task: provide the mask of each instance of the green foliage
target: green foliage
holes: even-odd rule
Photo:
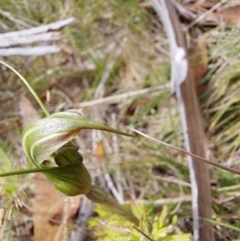
[[[8,149],[4,144],[0,143],[0,167],[1,173],[4,173],[10,171],[12,168],[12,163],[13,163],[7,150]],[[8,178],[7,181],[4,182],[2,186],[4,192],[8,197],[13,198],[13,193],[16,193],[17,189],[18,188],[16,184],[15,177],[11,176],[13,177]]]
[[[235,226],[229,223],[225,223],[214,220],[208,220],[208,222],[210,222],[214,224],[215,225],[219,225],[228,229],[237,231],[239,234],[240,230],[239,226]]]
[[[147,207],[142,204],[135,204],[132,206],[132,210],[136,217],[140,220],[138,226],[132,226],[132,223],[128,222],[120,218],[114,214],[99,206],[95,209],[98,215],[98,216],[90,219],[89,224],[89,228],[92,233],[92,240],[103,240],[108,241],[112,240],[133,241],[145,241],[149,240],[160,241],[175,241],[179,240],[186,241],[191,241],[191,234],[182,233],[177,227],[177,216],[170,217],[167,205],[166,207],[165,205],[160,213],[155,213],[153,207]]]
[[[239,145],[240,135],[238,131],[240,127],[240,120],[239,113],[240,107],[239,103],[240,95],[239,91],[240,86],[239,55],[240,44],[236,39],[239,34],[239,28],[234,27],[229,30],[223,29],[211,34],[208,40],[210,49],[210,58],[216,63],[212,66],[211,73],[213,72],[210,79],[209,87],[203,97],[203,107],[205,115],[207,118],[207,127],[209,135],[213,148],[218,149],[217,156],[220,161],[239,155]]]
[[[239,180],[238,176],[234,175],[231,173],[223,171],[218,169],[219,170],[215,170],[214,172],[217,178],[218,182],[221,187],[225,187],[233,185],[235,185],[239,184]]]
[[[27,28],[19,22],[33,26],[37,26],[68,17],[73,16],[77,17],[77,23],[62,30],[65,37],[63,43],[73,51],[72,55],[63,53],[31,59],[19,56],[5,58],[27,78],[44,100],[46,89],[51,91],[53,101],[48,106],[53,110],[64,101],[67,109],[69,105],[61,95],[56,95],[54,91],[56,87],[51,84],[54,78],[71,92],[70,98],[74,105],[91,98],[104,73],[110,72],[105,94],[120,93],[137,89],[166,83],[170,73],[169,57],[166,50],[167,42],[161,33],[161,26],[149,9],[141,7],[141,1],[135,0],[101,0],[77,1],[47,0],[2,0],[1,9],[9,12],[18,21],[14,22],[1,15],[6,31],[17,30]],[[206,78],[206,82],[210,82],[210,89],[204,95],[203,113],[205,113],[210,147],[214,152],[214,156],[222,162],[229,158],[233,159],[232,165],[238,165],[238,159],[233,160],[239,153],[239,116],[239,48],[239,28],[218,29],[209,37],[210,71]],[[117,153],[125,164],[121,165],[114,164],[112,173],[121,169],[123,178],[131,183],[139,196],[139,190],[144,190],[143,198],[147,200],[154,196],[162,199],[186,194],[190,194],[190,189],[159,179],[163,177],[172,178],[189,182],[188,168],[184,156],[178,153],[173,153],[158,145],[153,145],[149,141],[142,142],[137,139],[124,142],[124,154]],[[181,127],[178,115],[175,106],[169,98],[168,88],[158,96],[141,96],[133,101],[125,101],[118,110],[124,112],[121,117],[128,113],[128,123],[138,128],[142,128],[150,135],[177,146],[182,146]],[[217,181],[215,201],[216,215],[227,214],[222,218],[221,224],[233,217],[237,216],[239,205],[238,199],[232,191],[218,192],[221,187],[229,188],[239,183],[238,177],[220,170],[213,170],[214,177]],[[3,145],[0,152],[1,174],[11,170],[13,158],[11,154],[14,150]],[[15,95],[14,104],[23,88],[19,80],[9,72],[4,70],[2,74],[8,78],[7,88]],[[11,196],[19,185],[15,176],[5,179],[3,186],[4,192]],[[116,232],[114,238],[108,240],[122,240],[121,236],[124,232],[117,230],[128,222],[118,218],[118,226],[113,228]],[[178,215],[184,217],[190,215],[191,203],[184,203],[178,210]],[[19,111],[13,107],[13,103],[6,102],[2,106],[2,113]],[[134,233],[139,241],[140,232],[132,228],[129,221],[129,229],[126,233],[126,240]],[[141,229],[153,238],[152,229],[142,224]],[[109,214],[108,219],[104,220],[103,229],[111,225],[112,214]],[[152,224],[154,219],[149,217],[154,214],[150,211],[145,214],[144,220],[149,219]],[[111,61],[115,62],[111,70],[106,67]],[[113,43],[117,45],[113,49],[109,48]],[[95,219],[98,228],[100,219]],[[127,151],[130,157],[123,156]],[[152,173],[153,169],[157,169],[157,173]],[[88,65],[94,68],[83,68]],[[14,240],[8,237],[5,240]],[[119,50],[120,54],[115,53]]]
[[[72,196],[84,194],[92,201],[108,206],[112,210],[125,217],[135,223],[139,222],[138,221],[131,211],[125,209],[111,197],[107,195],[103,189],[92,184],[91,176],[83,163],[83,159],[77,148],[70,141],[76,137],[82,129],[93,129],[111,132],[117,134],[134,137],[133,135],[114,129],[110,127],[87,120],[81,110],[70,110],[50,115],[42,102],[29,83],[13,68],[1,60],[0,62],[19,76],[22,81],[33,95],[47,116],[29,125],[23,130],[22,137],[22,143],[24,151],[29,161],[30,161],[38,168],[34,169],[28,169],[21,171],[5,172],[0,175],[0,177],[3,177],[38,172],[44,173],[57,190],[68,196]],[[4,152],[1,152],[2,156],[9,162]]]

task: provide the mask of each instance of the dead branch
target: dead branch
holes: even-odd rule
[[[0,48],[0,56],[11,56],[15,55],[28,56],[42,56],[44,55],[56,53],[60,51],[61,50],[58,46],[52,45],[50,46],[45,46],[31,47],[13,48]]]
[[[179,19],[175,8],[171,1],[165,0],[152,0],[155,9],[161,19],[169,41],[171,58],[171,80],[172,92],[176,93],[178,101],[181,118],[186,149],[189,152],[204,158],[206,157],[205,142],[204,133],[201,121],[201,117],[197,100],[195,87],[189,66],[190,66],[189,60],[187,60],[188,52],[185,39]],[[194,157],[188,156],[190,176],[191,180],[192,198],[193,222],[194,241],[214,241],[214,236],[212,224],[203,222],[202,219],[212,219],[211,202],[211,196],[209,172],[207,163],[197,162]]]
[[[4,33],[0,34],[0,56],[9,56],[14,55],[29,56],[31,55],[36,56],[40,56],[59,52],[62,49],[56,45],[51,45],[31,47],[19,47],[7,48],[14,46],[19,46],[31,44],[37,42],[47,42],[60,40],[62,37],[61,33],[57,30],[59,30],[67,25],[71,24],[75,22],[75,18],[67,18],[69,19],[61,20],[56,22],[41,26],[18,31],[8,32],[10,33]]]
[[[97,99],[92,100],[84,102],[81,103],[76,106],[76,108],[81,108],[98,105],[103,104],[115,104],[127,99],[132,98],[136,96],[144,95],[150,93],[154,92],[158,94],[161,90],[169,89],[169,85],[167,83],[166,85],[162,85],[146,88],[124,93],[118,95],[114,95]]]
[[[70,18],[63,20],[59,20],[59,21],[44,25],[23,30],[0,34],[0,38],[14,37],[19,36],[17,37],[24,36],[34,35],[36,34],[45,33],[49,31],[55,31],[59,30],[64,27],[75,22],[75,18]]]
[[[9,37],[1,39],[1,34],[0,37],[0,48],[5,48],[18,45],[30,44],[35,42],[39,42],[43,41],[44,42],[51,41],[55,41],[60,39],[61,37],[61,33],[59,32],[48,32],[50,33],[36,34],[38,35],[25,36],[21,36]]]

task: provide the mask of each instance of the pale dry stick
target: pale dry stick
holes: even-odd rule
[[[24,36],[34,35],[36,34],[45,33],[49,31],[55,31],[60,29],[67,25],[74,23],[76,21],[75,18],[70,18],[62,20],[61,20],[48,24],[32,28],[23,30],[10,32],[6,33],[0,35],[0,39],[3,39],[8,37],[19,36],[17,37]]]
[[[77,224],[73,229],[70,236],[69,241],[84,241],[87,235],[87,229],[88,219],[92,216],[93,212],[93,207],[94,205],[86,196],[82,195],[81,198],[81,205],[78,214],[78,216],[75,223]]]
[[[124,203],[123,202],[123,197],[121,193],[119,193],[119,190],[117,190],[109,174],[109,173],[106,172],[104,175],[105,181],[106,179],[107,186],[111,191],[113,195],[120,204]],[[105,167],[104,169],[106,169]]]
[[[220,2],[215,5],[210,9],[203,14],[201,15],[193,21],[188,25],[182,29],[184,30],[182,31],[186,31],[188,30],[196,24],[200,22],[202,20],[208,15],[212,13],[222,5],[230,0],[221,0]]]
[[[170,85],[168,84],[164,84],[166,85],[162,85],[146,88],[142,89],[116,95],[111,96],[94,100],[84,102],[77,105],[78,108],[81,108],[93,106],[103,104],[117,103],[123,101],[121,100],[126,99],[134,97],[141,95],[147,94],[152,92],[156,92],[162,90],[169,89]]]
[[[178,12],[179,13],[186,18],[188,18],[186,19],[193,21],[191,20],[196,19],[197,15],[195,14],[184,6],[178,2],[174,0],[170,0],[175,7]]]
[[[44,46],[28,47],[17,48],[19,47],[13,48],[0,48],[0,56],[11,56],[15,55],[28,56],[42,56],[44,55],[56,53],[61,51],[61,48],[55,45],[48,45]]]
[[[181,202],[191,202],[191,195],[185,195],[187,196],[183,196],[175,198],[170,198],[160,199],[153,201],[144,200],[138,199],[133,202],[136,204],[138,204],[151,205],[155,207],[171,204],[175,204]],[[132,201],[126,201],[125,204],[132,204]]]
[[[0,37],[1,41],[0,42],[0,48],[7,48],[11,46],[18,45],[35,43],[36,42],[43,42],[60,40],[62,37],[60,32],[56,31],[55,32],[51,32],[34,35],[28,36],[18,36],[8,37],[1,39],[1,35],[0,33]]]
[[[235,185],[226,187],[222,187],[217,189],[217,192],[223,192],[232,190],[236,189],[240,189],[240,185],[238,184],[239,185]]]
[[[240,193],[234,193],[236,194],[231,194],[231,196],[227,198],[221,200],[215,201],[219,204],[222,204],[230,201],[236,199],[234,198],[240,197]]]
[[[198,159],[210,165],[217,167],[221,169],[235,174],[240,175],[240,171],[238,171],[232,168],[227,167],[222,165],[208,160],[204,158],[197,155],[191,153],[185,150],[174,146],[164,142],[152,137],[147,135],[142,132],[130,127],[128,127],[129,129],[142,136],[146,138],[157,142],[167,147],[181,152],[186,154],[190,156]]]
[[[168,182],[172,183],[177,184],[180,186],[192,187],[191,186],[191,184],[180,180],[174,178],[170,178],[166,177],[156,176],[157,177],[153,177],[156,178],[158,180],[165,181],[163,182]]]

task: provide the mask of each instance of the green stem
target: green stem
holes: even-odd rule
[[[0,63],[7,67],[11,70],[19,77],[29,90],[32,94],[42,109],[46,116],[49,116],[49,113],[43,103],[38,96],[31,86],[23,76],[12,67],[6,63],[0,60]]]
[[[37,168],[24,170],[18,171],[8,172],[0,174],[0,177],[4,177],[14,175],[21,175],[33,173],[51,173],[56,171],[59,172],[66,170],[66,168],[74,165],[77,165],[82,162],[72,162],[72,163],[65,165],[56,167],[48,168]]]
[[[0,174],[0,177],[12,176],[15,175],[21,175],[25,174],[34,173],[43,172],[42,168],[37,168],[35,169],[30,169],[18,171],[14,171]]]

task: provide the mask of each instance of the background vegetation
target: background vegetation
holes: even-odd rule
[[[150,5],[142,1],[104,0],[70,1],[2,0],[1,9],[11,14],[11,18],[1,14],[0,28],[1,32],[8,32],[49,23],[70,17],[76,17],[76,23],[61,30],[65,37],[56,43],[62,47],[61,53],[37,57],[33,56],[27,57],[18,56],[2,57],[3,60],[9,63],[25,77],[36,91],[51,112],[84,106],[83,111],[88,118],[123,130],[128,126],[138,129],[149,135],[178,147],[184,147],[181,124],[175,99],[170,97],[170,91],[168,81],[170,74],[168,43],[159,20]],[[146,205],[145,209],[140,203],[135,207],[142,220],[139,229],[156,240],[175,240],[176,237],[188,241],[191,230],[191,194],[186,156],[145,139],[129,139],[104,133],[84,131],[76,141],[95,180],[110,191],[118,201],[125,203],[138,203],[142,199]],[[239,27],[221,25],[209,31],[206,38],[207,46],[203,51],[207,51],[207,73],[201,81],[206,86],[199,96],[204,126],[206,133],[209,158],[234,168],[239,168],[239,143],[240,139],[239,128],[239,103],[240,95],[239,68],[240,54]],[[18,78],[12,72],[1,66],[0,105],[0,168],[2,172],[30,167],[22,152],[21,141],[22,124],[26,119],[28,110],[33,111],[39,118],[44,116],[39,107]],[[33,230],[41,229],[42,222],[37,228],[33,218],[38,213],[32,209],[37,198],[36,186],[33,181],[34,175],[1,179],[1,205],[6,212],[4,226],[1,230],[1,240],[35,240]],[[216,240],[239,240],[239,177],[221,170],[211,169],[214,218]],[[91,218],[85,230],[89,240],[130,240],[140,240],[140,233],[122,220],[97,207],[95,216]],[[93,103],[87,101],[118,95],[123,93],[134,93],[132,97],[120,97],[113,100]],[[153,86],[153,91],[149,91],[145,94],[139,94],[135,91]],[[70,231],[74,229],[75,215],[70,215],[73,222],[67,224]],[[50,207],[42,200],[42,206],[46,205],[47,213],[58,201]],[[50,217],[58,223],[67,226],[55,216]],[[63,240],[56,235],[54,240]],[[157,229],[159,237],[154,236]],[[63,232],[59,225],[56,229]],[[161,90],[154,91],[155,87]]]

